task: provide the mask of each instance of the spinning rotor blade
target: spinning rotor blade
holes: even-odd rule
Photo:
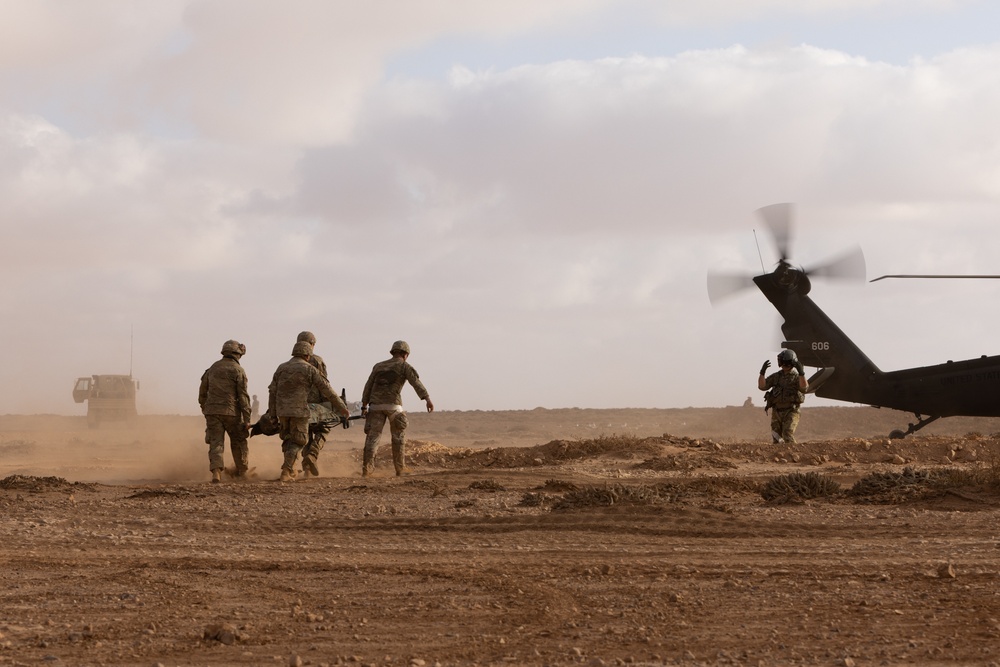
[[[756,210],[768,227],[773,237],[780,256],[780,260],[784,262],[788,259],[791,237],[791,222],[793,205],[789,203],[779,203],[760,208]]]
[[[866,268],[864,256],[860,246],[855,246],[854,248],[827,262],[814,268],[805,270],[806,274],[812,277],[843,279],[864,282],[866,275]]]
[[[933,279],[1000,279],[1000,275],[964,275],[926,274],[893,274],[889,275],[884,275],[869,281],[874,282],[889,278],[910,278]]]
[[[751,275],[743,274],[739,274],[717,273],[709,272],[707,282],[709,299],[713,305],[722,300],[750,287],[755,286]]]

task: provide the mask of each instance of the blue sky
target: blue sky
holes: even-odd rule
[[[0,5],[0,219],[5,242],[0,250],[0,363],[14,381],[0,387],[0,400],[8,412],[83,413],[69,398],[76,376],[133,371],[142,382],[141,411],[196,414],[196,380],[230,337],[245,342],[252,391],[261,395],[301,329],[313,330],[337,385],[356,395],[393,340],[405,338],[438,409],[709,406],[738,404],[755,391],[756,371],[780,341],[775,314],[760,294],[746,293],[714,309],[707,301],[706,276],[710,270],[759,270],[777,259],[753,211],[774,202],[796,201],[798,215],[793,259],[809,266],[860,243],[872,277],[885,273],[1000,273],[992,252],[1000,240],[1000,43],[989,34],[1000,10],[985,2],[854,0],[807,3],[780,0],[695,2],[592,0],[427,3],[231,0],[97,1],[17,0]],[[814,297],[885,371],[985,354],[1000,316],[967,304],[993,300],[998,285],[816,284]]]
[[[928,58],[956,49],[996,42],[995,26],[1000,24],[1000,6],[984,1],[948,3],[922,3],[878,5],[865,12],[853,9],[810,11],[806,2],[797,7],[766,10],[752,16],[725,17],[675,24],[657,18],[647,6],[614,5],[596,15],[577,19],[564,26],[500,37],[477,35],[446,35],[398,54],[386,63],[386,77],[443,78],[453,65],[475,70],[503,70],[529,63],[544,63],[567,59],[586,60],[640,54],[651,57],[670,57],[689,50],[723,49],[738,43],[753,48],[784,47],[805,44],[836,50],[875,61],[905,66],[913,57]]]

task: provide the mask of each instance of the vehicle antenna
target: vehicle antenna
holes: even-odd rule
[[[753,232],[755,243],[758,251],[758,255],[761,263],[762,274],[767,273],[766,269],[765,269],[759,245],[759,242],[756,234],[756,230],[754,228]]]
[[[134,324],[130,324],[130,358],[129,377],[132,378],[133,364],[134,335]]]

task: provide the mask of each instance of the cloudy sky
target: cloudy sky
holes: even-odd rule
[[[439,410],[723,406],[756,396],[756,370],[779,349],[778,317],[760,293],[749,292],[712,307],[706,295],[709,270],[769,271],[778,257],[753,210],[775,202],[797,202],[793,260],[807,266],[860,243],[872,278],[887,273],[1000,273],[1000,40],[1000,5],[984,0],[428,0],[422,1],[256,0],[0,0],[0,413],[84,414],[70,396],[76,376],[131,372],[141,381],[140,412],[196,414],[198,378],[230,337],[244,342],[252,393],[262,394],[302,329],[314,330],[335,385],[357,398],[371,368],[402,337]],[[812,296],[884,371],[1000,352],[1000,283],[816,283]]]

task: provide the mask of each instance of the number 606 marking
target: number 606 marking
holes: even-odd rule
[[[821,342],[811,342],[811,349],[814,351],[828,351],[830,348],[830,343],[825,341]]]

